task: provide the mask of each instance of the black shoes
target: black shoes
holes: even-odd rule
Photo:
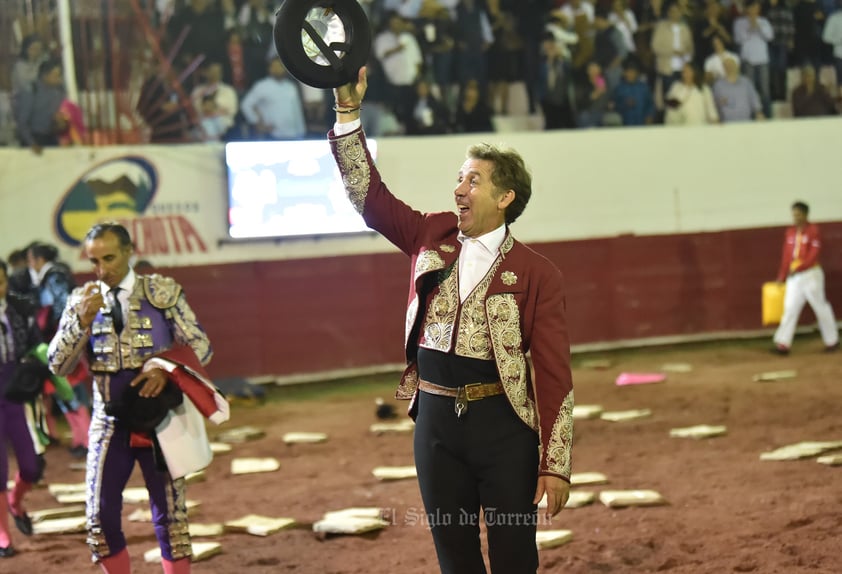
[[[833,345],[826,346],[824,349],[824,353],[829,353],[836,352],[840,350],[840,342],[838,342]]]
[[[14,521],[15,524],[19,531],[26,536],[31,536],[33,533],[33,528],[31,519],[27,513],[24,513],[21,517],[13,513],[10,507],[9,512]]]
[[[82,445],[79,445],[68,448],[68,450],[71,456],[76,459],[84,459],[87,457],[88,449]]]
[[[0,547],[0,558],[9,558],[15,555],[16,553],[13,547],[10,544],[10,546],[3,548],[5,547]]]

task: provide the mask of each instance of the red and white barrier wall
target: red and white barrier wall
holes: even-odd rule
[[[842,120],[833,119],[692,128],[649,128],[579,132],[499,134],[437,138],[394,138],[380,140],[378,164],[394,193],[421,211],[453,209],[452,189],[467,146],[481,138],[519,149],[534,173],[533,199],[522,217],[512,228],[516,236],[553,260],[566,275],[568,311],[573,344],[584,345],[659,338],[692,338],[708,334],[752,331],[760,328],[760,284],[776,275],[784,226],[790,222],[789,205],[798,198],[811,204],[811,219],[821,224],[826,246],[822,258],[830,301],[842,313],[842,182],[838,151],[842,148]],[[37,239],[53,242],[83,279],[89,269],[77,246],[86,229],[99,218],[119,219],[129,224],[141,256],[182,283],[214,344],[213,376],[292,376],[351,370],[402,363],[403,312],[409,275],[407,259],[382,238],[372,235],[236,242],[227,236],[226,169],[221,145],[46,150],[40,158],[25,150],[0,149],[0,254]],[[120,186],[128,180],[144,184],[128,193]]]

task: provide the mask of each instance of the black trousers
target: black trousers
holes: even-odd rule
[[[414,441],[414,453],[420,488],[442,574],[486,574],[480,541],[480,507],[487,527],[489,559],[492,574],[534,574],[539,566],[536,543],[537,507],[532,502],[536,489],[539,459],[537,434],[517,417],[504,394],[470,402],[466,413],[457,418],[454,408],[455,399],[419,392]]]

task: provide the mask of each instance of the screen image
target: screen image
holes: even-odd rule
[[[362,218],[354,209],[346,195],[339,170],[331,153],[329,142],[324,140],[273,142],[230,142],[225,145],[225,157],[228,174],[228,200],[229,236],[238,239],[303,236],[351,233],[369,231]],[[372,157],[376,158],[376,142],[368,139],[367,144]]]

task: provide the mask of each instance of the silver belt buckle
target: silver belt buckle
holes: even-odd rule
[[[468,407],[468,403],[465,388],[463,387],[457,387],[457,394],[455,400],[455,411],[458,419],[463,415],[467,411]]]

